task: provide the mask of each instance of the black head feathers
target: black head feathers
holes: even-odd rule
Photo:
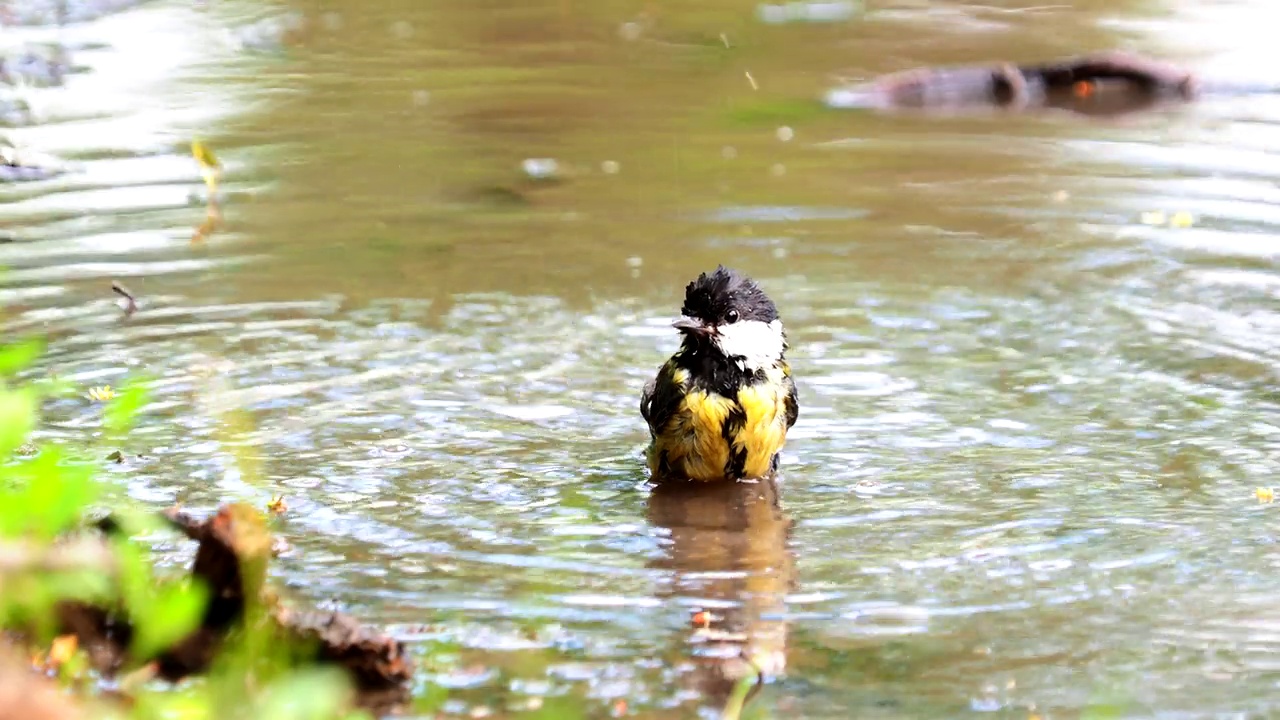
[[[712,325],[731,324],[740,320],[752,320],[769,323],[780,318],[774,303],[752,279],[720,264],[714,272],[700,274],[698,278],[688,284],[682,313]]]

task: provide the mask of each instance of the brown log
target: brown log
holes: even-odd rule
[[[938,66],[911,69],[887,74],[861,84],[828,93],[828,103],[837,107],[940,110],[991,107],[1011,109],[1058,108],[1089,114],[1117,114],[1145,108],[1162,99],[1192,100],[1199,94],[1198,82],[1192,73],[1171,63],[1124,52],[1102,52],[1042,63],[1016,64],[1004,62],[978,65]]]
[[[357,691],[381,693],[372,702],[376,704],[407,699],[407,684],[413,669],[403,643],[340,613],[292,610],[276,603],[265,586],[267,564],[272,555],[272,540],[261,512],[244,504],[229,504],[203,521],[174,507],[161,513],[168,524],[198,544],[190,573],[206,585],[210,598],[198,629],[152,658],[129,658],[128,652],[133,633],[132,621],[115,607],[101,607],[78,601],[60,602],[56,608],[59,632],[75,634],[97,668],[108,673],[118,671],[128,660],[153,663],[156,675],[173,682],[208,669],[229,633],[242,624],[254,604],[264,609],[277,634],[306,648],[304,658],[345,668]],[[58,554],[28,560],[23,568],[59,567],[77,569],[112,567],[114,563],[100,564],[110,556],[110,547],[100,541],[93,551],[73,545]],[[95,525],[108,534],[120,534],[123,525],[108,516]],[[0,571],[6,564],[17,566],[18,551],[0,548]]]
[[[279,605],[273,612],[273,617],[292,639],[315,648],[314,658],[320,662],[337,664],[347,669],[359,690],[383,690],[406,683],[411,677],[412,667],[403,643],[379,631],[360,625],[355,619],[337,612],[297,611]]]
[[[1105,80],[1119,80],[1129,82],[1135,90],[1150,93],[1168,93],[1190,100],[1195,94],[1194,76],[1187,70],[1167,62],[1119,51],[1113,51],[1081,56],[1051,63],[1021,66],[1020,70],[1024,76],[1038,78],[1049,89],[1069,89],[1077,83]]]

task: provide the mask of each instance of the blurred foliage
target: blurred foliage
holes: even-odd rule
[[[114,498],[124,497],[99,479],[95,464],[85,458],[105,456],[105,451],[32,444],[42,399],[61,391],[57,383],[19,381],[20,374],[39,358],[44,344],[35,339],[0,346],[0,547],[7,548],[0,569],[0,626],[27,630],[35,648],[31,660],[86,705],[85,716],[99,717],[188,719],[250,717],[265,720],[320,720],[369,716],[352,708],[352,687],[340,669],[298,668],[291,657],[292,649],[279,647],[266,623],[247,618],[243,630],[231,636],[208,674],[176,686],[153,682],[130,687],[131,666],[121,669],[126,704],[106,700],[73,636],[56,637],[54,610],[56,602],[74,599],[121,607],[134,624],[130,655],[145,659],[198,627],[206,602],[206,589],[185,576],[156,571],[146,545],[130,537],[110,541],[110,562],[50,566],[39,559],[51,556],[57,540],[84,526],[90,515],[109,510],[132,536],[162,531],[155,516]],[[145,382],[133,382],[102,400],[102,438],[122,441],[148,398]]]
[[[45,345],[36,339],[0,346],[0,557],[9,559],[0,563],[0,628],[21,629],[27,636],[31,664],[85,705],[84,716],[137,719],[194,720],[243,717],[258,720],[330,720],[372,717],[355,706],[351,682],[340,669],[307,667],[294,654],[301,649],[280,646],[261,603],[250,603],[242,629],[228,636],[209,671],[176,685],[149,681],[145,660],[133,660],[117,674],[118,688],[102,683],[73,635],[58,636],[54,606],[61,601],[78,600],[121,609],[134,625],[129,655],[146,659],[198,628],[208,599],[206,588],[182,572],[156,570],[146,540],[174,532],[152,512],[131,502],[124,490],[98,473],[99,463],[123,456],[119,448],[127,445],[133,423],[148,401],[147,382],[136,378],[118,388],[76,388],[31,372]],[[54,396],[81,396],[100,408],[99,432],[88,445],[75,448],[37,440],[41,401]],[[50,566],[41,560],[103,513],[110,513],[125,532],[109,542],[110,562]],[[246,481],[258,481],[260,461],[240,439],[250,432],[247,414],[220,411],[221,439],[231,451]],[[576,697],[542,698],[520,710],[523,717],[585,718],[587,700]],[[418,658],[427,675],[455,673],[463,661],[452,644],[428,644]],[[411,705],[415,713],[433,713],[459,695],[429,681],[420,687]],[[501,693],[469,699],[484,705],[521,704]],[[283,497],[274,497],[265,510],[269,513],[287,512]],[[105,697],[123,693],[127,703]],[[0,652],[13,649],[0,640]]]

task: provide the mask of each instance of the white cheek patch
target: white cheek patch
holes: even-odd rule
[[[782,357],[785,343],[781,321],[777,320],[767,323],[752,320],[719,326],[719,334],[714,341],[725,355],[731,358],[738,359],[744,367],[755,370],[772,364]]]

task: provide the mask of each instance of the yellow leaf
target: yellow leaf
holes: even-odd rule
[[[51,645],[48,658],[50,663],[56,666],[61,666],[70,660],[74,655],[78,647],[78,642],[77,635],[64,635],[54,639]]]
[[[1170,226],[1180,228],[1184,228],[1191,227],[1194,223],[1194,219],[1190,212],[1180,211],[1175,213],[1174,213],[1170,219]]]
[[[267,503],[267,511],[272,514],[279,515],[285,513],[288,509],[283,495],[276,495]]]
[[[114,398],[115,394],[114,390],[109,386],[101,386],[89,389],[87,396],[89,399],[99,402],[105,402]]]
[[[1272,488],[1257,487],[1255,491],[1255,495],[1260,502],[1267,503],[1273,502],[1275,498],[1274,491]]]
[[[203,168],[208,169],[221,169],[220,162],[211,150],[205,144],[198,140],[193,140],[191,144],[191,149],[192,155]]]

